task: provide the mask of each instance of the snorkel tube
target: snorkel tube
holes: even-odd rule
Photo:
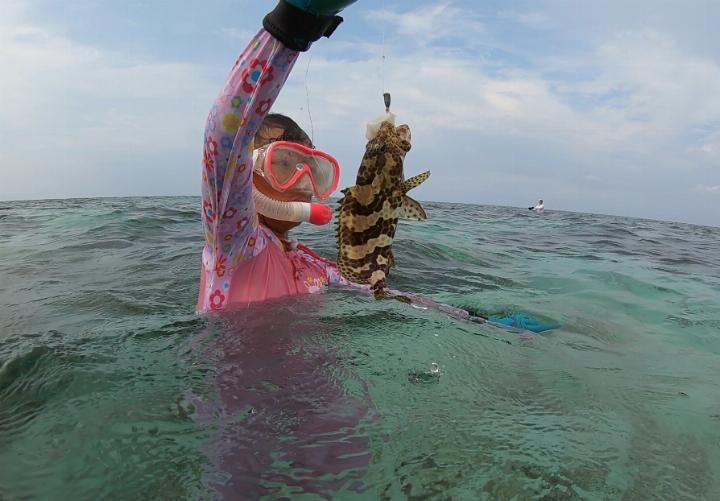
[[[262,193],[257,189],[253,187],[253,198],[255,203],[256,211],[263,216],[282,221],[297,222],[309,222],[315,225],[324,225],[329,223],[332,218],[332,209],[325,205],[316,203],[300,202],[288,202],[275,200]]]

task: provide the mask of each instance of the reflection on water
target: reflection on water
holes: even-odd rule
[[[338,363],[339,356],[332,344],[332,322],[317,322],[325,301],[321,296],[300,301],[281,301],[241,311],[226,313],[211,323],[202,350],[204,362],[214,368],[212,390],[205,399],[198,398],[197,422],[214,430],[206,447],[215,472],[209,484],[227,499],[240,491],[250,499],[269,494],[289,496],[295,494],[349,491],[363,492],[363,481],[371,458],[368,433],[371,406],[364,383]]]

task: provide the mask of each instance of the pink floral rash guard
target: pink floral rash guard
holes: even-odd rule
[[[318,292],[328,285],[344,285],[367,291],[367,287],[353,284],[342,277],[334,263],[321,257],[303,245],[294,245],[288,250],[273,232],[259,223],[252,197],[252,152],[254,136],[273,104],[296,61],[299,53],[287,48],[261,28],[234,64],[227,81],[210,111],[206,125],[202,166],[202,219],[205,241],[202,257],[201,281],[197,307],[199,313],[244,305],[254,302],[286,296]],[[417,295],[403,293],[411,298],[416,306],[432,308],[461,319],[469,318],[468,312]]]
[[[339,273],[334,263],[324,259],[300,244],[288,250],[270,230],[259,223],[252,199],[252,150],[254,136],[273,104],[297,59],[298,52],[288,49],[264,30],[260,30],[235,62],[225,85],[210,111],[206,125],[202,167],[202,219],[205,241],[202,257],[201,285],[197,308],[199,312],[222,309],[229,305],[235,306],[284,296],[316,292],[329,284],[349,284]]]

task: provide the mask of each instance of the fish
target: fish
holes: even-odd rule
[[[392,122],[384,121],[380,126],[376,135],[368,141],[358,172],[355,185],[342,190],[337,211],[338,269],[341,275],[353,283],[369,285],[376,299],[391,297],[402,298],[389,293],[386,282],[391,268],[395,267],[392,245],[400,218],[422,221],[428,218],[421,204],[407,195],[409,191],[423,183],[430,175],[430,170],[405,180],[403,166],[405,157],[411,148],[411,132],[409,126],[404,124],[396,127]]]

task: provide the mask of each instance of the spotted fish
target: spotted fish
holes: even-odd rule
[[[338,269],[346,279],[359,284],[370,284],[376,298],[388,297],[386,281],[389,271],[395,264],[392,246],[399,218],[425,220],[427,216],[421,204],[406,195],[408,191],[424,182],[430,175],[429,170],[405,181],[403,170],[403,162],[406,154],[411,148],[411,134],[408,125],[395,126],[389,122],[383,122],[374,138],[369,141],[357,175],[356,184],[342,191],[343,197],[339,203],[337,225],[338,249]]]

